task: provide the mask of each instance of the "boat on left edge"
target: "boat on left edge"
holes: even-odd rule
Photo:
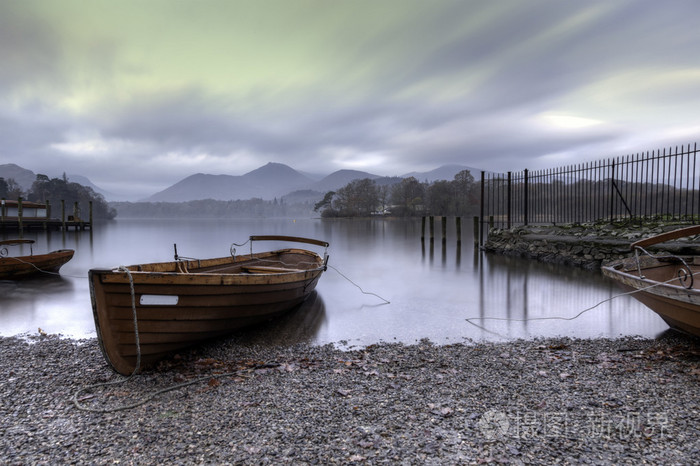
[[[0,279],[5,280],[10,280],[27,278],[45,273],[56,274],[63,265],[73,258],[74,250],[70,249],[62,249],[43,254],[34,255],[32,246],[35,241],[28,239],[12,239],[0,241]],[[10,255],[8,247],[16,246],[29,245],[30,249],[30,255]]]
[[[269,320],[295,308],[305,301],[314,290],[322,273],[326,270],[328,258],[327,251],[322,258],[318,253],[306,249],[290,248],[257,253],[252,252],[252,242],[261,240],[305,243],[328,248],[328,242],[313,239],[284,236],[250,236],[251,254],[237,255],[232,246],[231,255],[212,259],[192,259],[179,257],[176,252],[174,261],[135,265],[110,269],[91,269],[88,274],[93,311],[99,344],[106,361],[117,372],[126,376],[153,365],[173,352],[231,333],[235,330]]]

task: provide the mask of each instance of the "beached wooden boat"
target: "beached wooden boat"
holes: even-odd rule
[[[312,239],[282,236],[250,236],[251,248],[250,254],[237,256],[233,247],[229,256],[204,260],[179,258],[176,251],[175,261],[128,266],[110,270],[94,269],[88,271],[93,310],[98,339],[106,360],[117,372],[127,375],[139,369],[150,366],[170,353],[207,340],[229,334],[239,328],[263,322],[292,309],[299,305],[311,294],[327,264],[328,256],[325,252],[323,258],[317,253],[304,249],[282,249],[258,253],[252,253],[252,242],[263,240],[301,242],[327,248],[329,243]]]
[[[700,337],[700,280],[694,280],[700,271],[700,256],[690,255],[650,254],[644,248],[656,244],[676,239],[700,234],[700,226],[694,226],[670,232],[636,242],[631,245],[631,249],[635,251],[635,256],[612,262],[602,267],[603,274],[617,281],[625,290],[635,292],[631,295],[655,312],[672,328]]]
[[[62,266],[72,258],[74,254],[74,250],[68,249],[62,249],[43,254],[34,255],[31,245],[36,241],[27,239],[14,239],[0,241],[0,279],[5,280],[11,280],[20,279],[43,274],[56,274]],[[30,245],[30,255],[13,256],[9,254],[8,246]]]

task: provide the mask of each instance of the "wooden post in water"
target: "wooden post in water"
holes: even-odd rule
[[[44,230],[48,230],[48,220],[50,217],[50,201],[48,200],[46,200],[46,212],[44,221],[43,226],[44,224]]]
[[[447,217],[443,215],[441,218],[442,242],[443,244],[446,243],[447,231]]]
[[[89,226],[90,230],[92,230],[93,220],[93,202],[91,201],[89,201]]]
[[[6,214],[6,199],[4,198],[2,198],[0,204],[0,217],[3,222],[4,222]]]
[[[74,204],[73,211],[73,215],[74,227],[77,232],[78,229],[78,224],[77,222],[79,218],[79,206],[77,201],[75,201]]]
[[[65,219],[65,200],[61,200],[61,214],[62,226],[62,230],[64,231],[66,230]]]
[[[430,240],[431,243],[434,242],[434,217],[430,215],[429,220]]]
[[[22,206],[22,197],[18,197],[18,229],[19,227],[20,236],[22,236],[23,229],[22,218],[23,209]]]
[[[456,229],[457,243],[460,244],[461,244],[461,217],[457,216],[455,220],[456,222]]]
[[[425,233],[426,221],[426,217],[424,216],[422,216],[421,229],[421,241],[423,242],[425,239]]]
[[[478,215],[473,217],[474,241],[474,248],[478,248],[481,243],[480,242],[480,224]]]

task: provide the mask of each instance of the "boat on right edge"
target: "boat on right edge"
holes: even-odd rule
[[[696,277],[700,272],[700,255],[650,254],[645,248],[649,246],[676,239],[694,236],[700,234],[700,224],[665,233],[632,243],[629,248],[635,252],[634,256],[612,262],[601,267],[603,274],[614,280],[626,291],[635,292],[631,295],[655,312],[673,329],[700,337],[700,277]]]

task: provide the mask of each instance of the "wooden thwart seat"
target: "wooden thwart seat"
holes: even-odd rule
[[[295,269],[280,267],[263,266],[253,265],[248,266],[243,266],[242,269],[244,272],[251,273],[280,273],[301,272],[305,271],[301,269]]]

